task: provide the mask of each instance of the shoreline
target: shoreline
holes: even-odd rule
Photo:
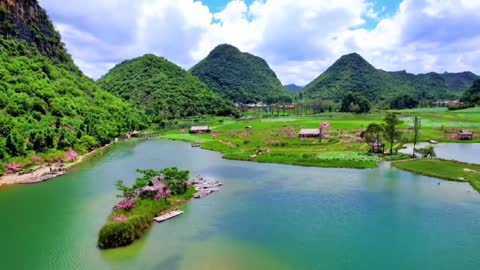
[[[107,144],[107,145],[97,148],[83,155],[79,156],[74,162],[61,164],[55,163],[50,166],[43,164],[39,165],[29,173],[23,174],[16,173],[12,174],[7,174],[0,177],[0,188],[20,184],[34,184],[44,182],[51,179],[67,174],[70,169],[84,161],[88,157],[100,151],[108,148],[112,144]]]

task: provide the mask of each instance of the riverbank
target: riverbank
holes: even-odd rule
[[[19,184],[31,184],[43,182],[63,175],[67,173],[73,167],[78,165],[82,162],[87,158],[92,156],[97,153],[106,149],[111,145],[109,144],[102,147],[98,148],[83,155],[78,156],[75,161],[68,163],[54,163],[50,165],[46,164],[42,164],[37,166],[33,168],[27,173],[19,172],[11,174],[6,174],[0,177],[0,187],[5,186]]]
[[[412,172],[417,174],[439,178],[445,180],[470,183],[473,188],[479,192],[480,192],[480,165],[476,164],[463,163],[458,161],[438,159],[418,159],[414,160],[398,161],[392,163],[393,166],[400,169]]]

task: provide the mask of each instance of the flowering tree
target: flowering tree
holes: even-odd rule
[[[329,127],[330,125],[330,123],[326,122],[322,122],[320,125],[319,132],[320,130],[319,138],[320,142],[322,141],[323,133],[323,129],[325,129]]]
[[[155,200],[159,200],[163,199],[165,200],[172,195],[172,191],[168,189],[164,188],[164,189],[160,191],[156,194],[154,198]]]
[[[68,160],[66,161],[75,161],[78,155],[76,151],[72,150],[69,150],[67,153],[66,159]]]
[[[130,210],[135,207],[135,200],[133,199],[127,199],[120,201],[115,207],[115,209],[128,210],[126,211]]]
[[[9,163],[7,166],[7,170],[12,172],[16,172],[19,168],[20,170],[21,165],[17,163]]]

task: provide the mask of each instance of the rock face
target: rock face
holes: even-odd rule
[[[71,62],[71,58],[65,50],[60,36],[49,19],[45,11],[39,5],[38,0],[0,0],[0,34],[7,38],[14,38],[19,40],[23,40],[35,45],[41,53],[60,63]]]

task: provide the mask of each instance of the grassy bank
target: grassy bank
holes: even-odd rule
[[[164,212],[168,211],[186,202],[191,199],[196,191],[194,187],[189,187],[185,194],[173,196],[165,200],[143,199],[137,199],[135,202],[135,207],[130,210],[118,209],[114,209],[108,219],[106,224],[101,229],[99,233],[98,244],[99,248],[112,248],[129,245],[144,235],[147,229],[150,228],[153,223],[153,218]]]
[[[400,161],[392,163],[394,167],[404,170],[427,176],[430,176],[452,181],[469,182],[475,190],[480,191],[480,165],[476,164],[472,164],[455,161],[438,159],[420,159],[416,160]]]

